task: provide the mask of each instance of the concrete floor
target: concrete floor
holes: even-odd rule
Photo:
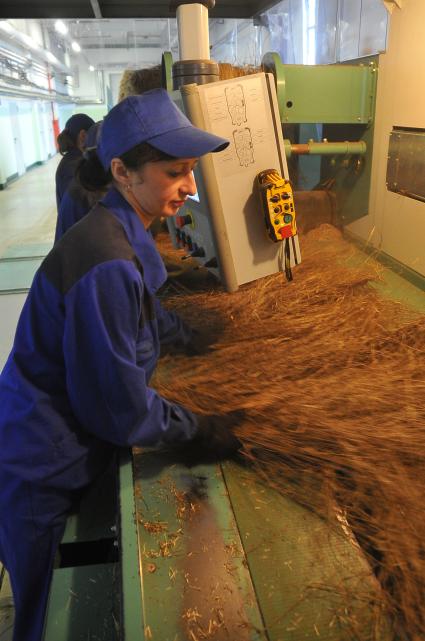
[[[61,156],[57,155],[46,163],[31,170],[0,192],[0,371],[3,366],[11,347],[18,318],[34,274],[43,257],[49,250],[53,243],[56,221],[55,172]]]
[[[44,164],[30,169],[24,176],[13,182],[4,190],[0,191],[0,258],[3,257],[8,247],[15,245],[25,246],[34,243],[53,243],[56,218],[55,182],[55,172],[61,157],[57,155]]]
[[[4,190],[0,191],[0,370],[2,369],[10,351],[18,319],[34,274],[43,257],[49,250],[53,243],[56,221],[55,176],[56,167],[60,159],[59,154],[43,165],[30,170],[24,176],[12,183]],[[13,601],[8,577],[0,563],[0,641],[8,641],[12,640],[13,614]]]

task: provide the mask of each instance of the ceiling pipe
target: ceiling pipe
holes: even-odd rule
[[[27,99],[31,98],[48,102],[52,102],[71,103],[76,104],[77,100],[73,97],[67,97],[63,95],[54,93],[48,94],[50,93],[39,92],[31,90],[27,91],[23,89],[16,88],[8,86],[4,86],[0,84],[0,96],[16,98],[17,97]]]
[[[30,52],[33,58],[34,58],[47,63],[61,72],[69,75],[71,72],[70,68],[65,65],[61,62],[49,51],[40,47],[34,41],[34,45],[30,46],[29,41],[30,39],[28,35],[20,31],[14,27],[6,20],[0,20],[0,39],[7,43],[11,43],[23,50],[24,54]]]
[[[90,0],[90,2],[94,15],[95,18],[97,19],[101,19],[103,18],[102,14],[98,0]]]

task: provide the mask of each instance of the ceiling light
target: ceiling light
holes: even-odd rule
[[[14,30],[14,29],[10,23],[6,20],[0,20],[0,28],[4,31],[8,33],[12,33]]]
[[[91,72],[95,71],[95,68],[92,64],[91,66],[90,64],[89,69]]]
[[[72,41],[71,46],[74,52],[78,52],[77,53],[81,51],[81,47],[80,46],[76,41]]]
[[[33,49],[38,49],[38,45],[36,43],[31,37],[24,33],[20,33],[20,39],[29,47]]]
[[[65,35],[68,33],[68,29],[64,22],[61,20],[56,20],[55,25],[55,30],[59,33],[63,35]]]

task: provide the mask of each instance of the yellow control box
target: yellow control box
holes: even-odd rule
[[[257,174],[255,181],[257,190],[259,194],[269,236],[275,243],[294,236],[297,234],[295,209],[292,188],[290,182],[281,177],[277,170],[273,169],[268,169]]]

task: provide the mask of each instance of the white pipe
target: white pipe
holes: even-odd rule
[[[192,4],[184,4],[177,7],[176,14],[178,27],[178,31],[180,55],[180,60],[210,60],[210,54],[208,20],[208,10],[204,5],[197,3]]]

